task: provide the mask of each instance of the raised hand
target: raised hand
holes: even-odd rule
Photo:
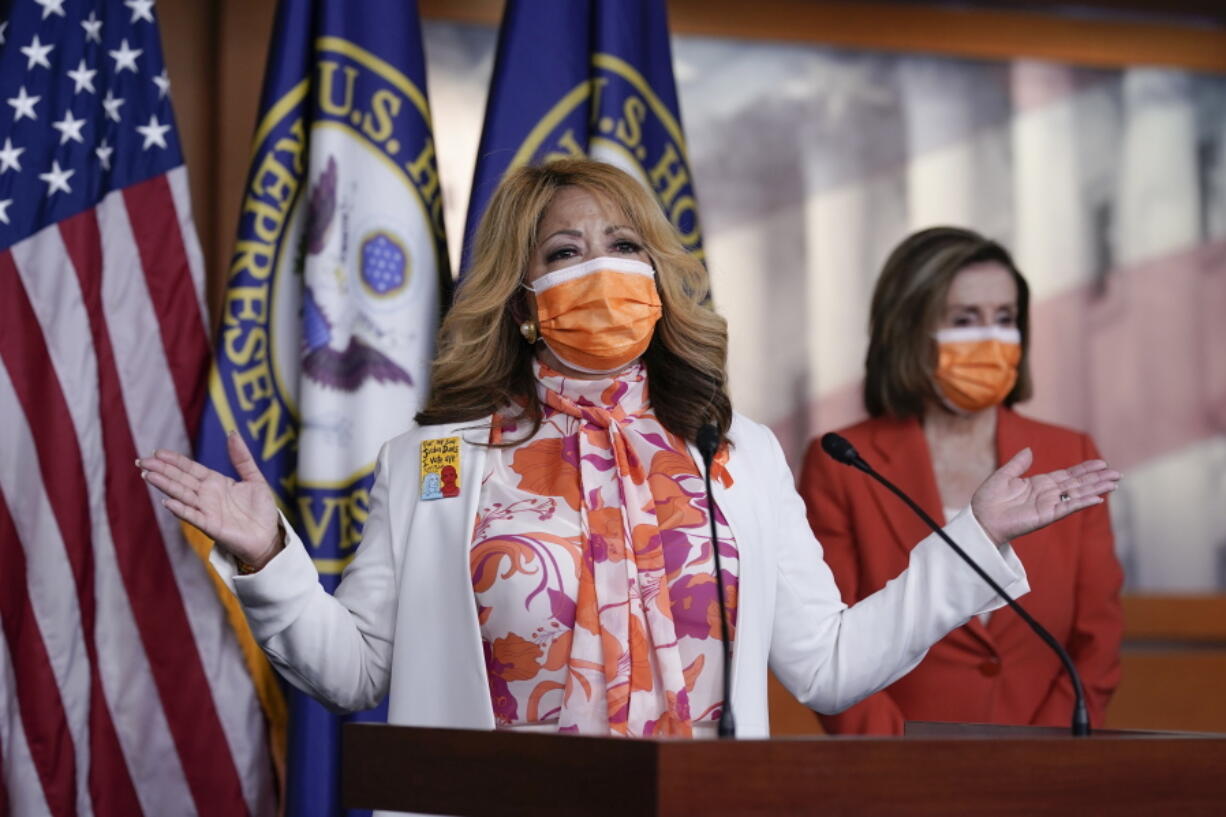
[[[227,437],[228,454],[240,478],[237,482],[176,452],[160,449],[150,456],[136,461],[144,479],[164,493],[163,505],[181,519],[197,527],[240,561],[256,569],[262,568],[282,547],[279,519],[274,496],[240,435],[232,432]]]
[[[1033,453],[1026,447],[998,469],[981,484],[972,497],[972,510],[987,534],[999,545],[1043,527],[1076,511],[1104,502],[1102,495],[1115,490],[1121,475],[1101,460],[1089,460],[1071,467],[1029,477],[1022,477],[1033,461]]]

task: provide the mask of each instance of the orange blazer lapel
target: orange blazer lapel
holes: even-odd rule
[[[1048,462],[1041,427],[1034,424],[1012,410],[1002,406],[997,409],[996,450],[998,468],[1027,446],[1032,448],[1034,462],[1026,475],[1048,471],[1057,466]],[[1035,566],[1034,560],[1042,550],[1051,534],[1051,527],[1025,535],[1013,543],[1017,556],[1033,577]],[[989,629],[996,639],[1004,638],[1004,634],[1020,626],[1029,632],[1029,627],[1016,614],[1004,615],[993,614],[989,622]]]
[[[936,480],[930,451],[919,420],[913,419],[905,421],[882,420],[873,437],[876,461],[871,463],[884,476],[905,492],[936,521],[942,525],[947,523]],[[872,492],[898,545],[906,552],[932,532],[916,514],[887,489],[874,481]],[[962,629],[995,653],[995,639],[978,617],[972,617]]]
[[[883,418],[878,420],[872,436],[873,452],[864,452],[872,458],[868,462],[887,479],[896,485],[938,522],[943,522],[943,512],[926,440],[918,420],[897,421]],[[907,554],[917,542],[929,533],[927,526],[897,497],[882,485],[873,480],[871,487],[872,494],[898,546]]]

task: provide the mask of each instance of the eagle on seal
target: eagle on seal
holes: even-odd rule
[[[388,383],[401,382],[412,386],[412,377],[390,358],[355,335],[350,334],[346,348],[340,349],[331,345],[334,339],[333,324],[309,285],[304,285],[302,308],[302,374],[324,387],[353,393],[369,378]],[[327,244],[327,237],[338,209],[338,169],[334,158],[329,156],[325,170],[313,186],[308,203],[307,226],[305,241],[309,255],[318,255]]]

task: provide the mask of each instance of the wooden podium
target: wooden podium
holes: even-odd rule
[[[473,817],[513,816],[676,817],[695,815],[790,815],[919,816],[1076,814],[1081,815],[1226,815],[1226,735],[1146,732],[1106,732],[1076,740],[1059,730],[916,724],[905,739],[832,737],[732,741],[658,741],[351,724],[343,727],[342,794],[345,806]]]

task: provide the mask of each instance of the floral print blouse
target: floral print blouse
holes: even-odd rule
[[[537,387],[545,415],[539,431],[526,442],[490,448],[469,556],[494,712],[499,725],[555,724],[559,731],[605,735],[692,737],[694,724],[717,721],[721,712],[723,656],[708,512],[702,476],[683,440],[668,432],[651,413],[644,367],[640,364],[605,380],[570,379],[536,362]],[[737,549],[718,507],[716,519],[731,637],[737,604]],[[495,421],[490,442],[521,440],[532,428],[528,420]],[[731,485],[721,451],[712,475]]]

